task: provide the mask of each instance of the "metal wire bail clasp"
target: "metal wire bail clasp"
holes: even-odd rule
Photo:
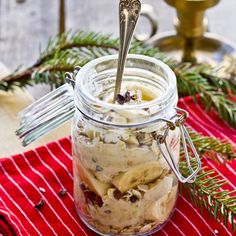
[[[67,72],[65,74],[65,81],[72,86],[73,90],[75,86],[75,78],[78,72],[80,71],[81,67],[79,66],[75,66],[74,71],[73,73]]]
[[[187,130],[185,126],[184,127],[184,123],[188,116],[188,112],[182,109],[176,107],[176,115],[169,120],[165,119],[164,120],[167,124],[166,129],[163,135],[158,135],[157,138],[157,144],[163,156],[180,182],[185,183],[187,182],[190,183],[194,182],[196,178],[196,175],[201,168],[201,162],[198,154],[194,146]],[[169,146],[166,141],[166,138],[170,130],[174,130],[177,127],[179,127],[181,136],[181,142],[183,146],[184,154],[186,161],[187,168],[189,169],[190,175],[186,177],[185,177],[180,173],[178,165],[176,162],[172,152]],[[191,165],[190,157],[189,155],[188,148],[190,148],[191,149],[195,159],[197,163],[197,168],[193,169]],[[188,142],[189,146],[187,146],[187,142]]]

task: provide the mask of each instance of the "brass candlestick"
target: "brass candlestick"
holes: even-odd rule
[[[205,11],[210,8],[216,5],[220,0],[165,0],[170,6],[175,7],[177,12],[177,16],[174,21],[174,22],[178,35],[182,38],[183,42],[183,54],[182,61],[196,62],[196,56],[195,52],[196,42],[199,38],[201,38],[208,28],[208,24],[207,19],[205,16]]]
[[[177,16],[174,18],[174,24],[177,32],[168,32],[155,34],[154,36],[145,41],[153,46],[156,46],[163,52],[170,56],[183,61],[195,63],[207,63],[214,65],[227,62],[229,57],[235,56],[236,47],[232,43],[218,35],[213,34],[208,32],[208,21],[205,15],[205,11],[219,3],[220,0],[165,0],[165,2],[176,9]],[[149,18],[155,14],[150,9]],[[150,23],[153,25],[154,18]],[[146,11],[143,16],[147,15]]]

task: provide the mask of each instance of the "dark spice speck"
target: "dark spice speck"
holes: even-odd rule
[[[84,191],[87,189],[85,185],[84,184],[80,184],[80,188],[83,192]]]
[[[105,210],[104,213],[109,214],[111,213],[111,210]]]
[[[94,205],[98,205],[100,208],[103,204],[103,202],[100,196],[99,196],[95,193],[89,190],[85,190],[87,191],[84,191],[84,195],[87,203],[90,203]]]
[[[58,194],[63,197],[64,196],[67,194],[67,190],[65,189],[61,189]]]
[[[125,97],[120,94],[118,94],[116,99],[119,104],[122,105],[124,104],[126,100]]]
[[[113,118],[114,117],[109,116],[107,119],[108,122],[112,122]]]
[[[42,199],[34,206],[37,210],[41,210],[44,206],[44,199]]]
[[[130,92],[128,90],[125,94],[125,102],[130,102],[131,98]]]
[[[122,198],[123,196],[123,195],[119,190],[115,190],[113,194],[116,199],[118,200]]]
[[[132,203],[136,203],[134,202],[138,201],[138,197],[134,195],[133,194],[130,198],[130,200]]]
[[[145,139],[145,133],[143,132],[138,132],[136,136],[136,137],[139,142],[139,143],[143,140]]]
[[[103,168],[101,166],[97,165],[96,168],[97,173],[98,172],[103,171]]]

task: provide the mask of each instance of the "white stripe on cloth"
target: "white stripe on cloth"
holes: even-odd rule
[[[212,228],[210,226],[206,221],[202,215],[187,201],[184,197],[179,194],[179,195],[189,206],[193,211],[194,209],[194,211],[205,224],[214,235],[214,232]]]
[[[168,236],[168,235],[164,229],[161,229],[162,232],[167,236]]]
[[[236,175],[236,171],[227,163],[224,163],[228,170],[234,174],[232,175]],[[223,162],[222,161],[222,163],[223,163]]]
[[[14,217],[18,222],[19,226],[20,224],[21,226],[29,236],[29,233],[28,232],[22,224],[20,220],[16,217],[15,214],[13,214],[13,213],[8,207],[4,201],[0,198],[0,200],[4,206],[5,208],[6,209],[7,209],[10,214],[15,216],[15,217]]]
[[[8,191],[4,191],[4,193],[9,199],[17,208],[26,219],[29,223],[35,230],[38,234],[38,235],[42,235],[34,225],[33,222],[32,222],[21,208],[11,197],[7,192]],[[2,165],[1,167],[3,171],[3,172],[10,181],[11,182],[15,185],[24,196],[30,203],[33,208],[34,206],[34,204],[32,202],[21,188],[16,183],[8,174],[3,167]],[[3,190],[4,190],[2,186],[0,184],[0,188]]]
[[[57,199],[60,203],[63,208],[71,218],[74,222],[81,230],[86,235],[87,235],[86,233],[81,227],[77,221],[74,217],[69,211],[66,207],[63,202],[54,191],[52,187],[47,181],[41,173],[31,166],[31,165],[27,159],[24,155],[25,154],[22,154],[24,159],[32,171],[38,175],[39,176],[40,176],[43,181],[46,185],[51,191],[52,193]],[[57,216],[59,217],[61,222],[62,222],[64,226],[70,230],[64,223],[59,215]],[[71,202],[74,206],[74,202],[72,201]]]
[[[190,221],[186,215],[177,208],[176,207],[176,212],[177,210],[180,214],[181,215],[182,215],[185,220],[191,225],[200,236],[202,236],[202,235],[194,224]]]
[[[60,164],[67,173],[72,180],[73,180],[73,176],[71,174],[68,170],[66,166],[55,156],[47,145],[43,146],[45,147],[52,158],[59,164]]]
[[[227,180],[224,176],[224,175],[220,174],[222,173],[220,172],[215,168],[214,167],[208,160],[206,160],[209,165],[211,165],[212,168],[215,169],[218,174],[221,175],[222,178],[228,182],[229,182],[230,185],[233,185],[228,181]],[[220,222],[224,229],[226,230],[229,235],[231,235],[231,234],[223,223],[222,225],[222,222]],[[219,188],[222,192],[224,189],[220,188]],[[233,189],[235,189],[234,186]]]
[[[185,101],[183,101],[183,104],[186,108],[186,110],[190,111],[191,115],[191,117],[187,118],[193,120],[195,124],[196,124],[203,130],[207,133],[213,136],[214,137],[216,136],[210,132],[209,129],[215,129],[215,127],[210,126],[195,113]],[[223,138],[227,140],[232,143],[232,140],[223,133],[219,131],[217,132],[220,134],[221,138]],[[209,128],[206,128],[207,127]]]
[[[210,115],[208,115],[204,109],[198,104],[200,103],[194,103],[196,110],[198,110],[201,114],[202,115],[206,118],[209,120],[207,121],[212,121],[206,125],[208,125],[212,128],[215,129],[215,122]],[[189,106],[188,102],[184,101],[186,100],[182,98],[180,100],[183,104],[189,108]],[[226,123],[224,124],[227,125],[228,128],[232,130],[231,131],[235,132],[235,130]],[[224,132],[224,129],[221,127],[217,127],[220,129]],[[198,118],[201,119],[201,117]],[[192,108],[191,110],[193,111]],[[236,136],[236,135],[232,135],[235,136]]]
[[[171,220],[170,221],[173,225],[181,234],[182,235],[184,235],[185,236],[185,235],[179,227]]]
[[[72,160],[72,158],[70,154],[66,151],[58,141],[53,142],[56,143],[61,149],[66,156],[71,160]],[[68,138],[67,137],[67,139],[68,139]]]
[[[234,189],[232,190],[236,189],[236,186],[232,183],[234,182],[230,182],[232,181],[228,179],[225,175],[220,172],[220,170],[218,170],[218,168],[217,164],[212,164],[209,160],[208,161],[206,157],[205,159],[208,165],[210,165],[212,168],[213,169],[224,179],[227,183],[228,184]]]
[[[234,169],[226,162],[224,162],[223,157],[222,159],[219,155],[218,158],[220,160],[221,164],[225,165],[230,172],[234,175],[236,175],[236,173]]]
[[[55,173],[53,169],[45,162],[44,162],[38,153],[36,149],[31,150],[33,151],[39,160],[42,164],[44,166],[51,172],[59,184],[62,189],[65,189],[64,185],[63,185],[58,177]],[[74,199],[72,195],[68,192],[68,195],[73,202],[74,200]]]
[[[235,189],[235,185],[231,182],[231,180],[226,177],[218,170],[217,165],[214,165],[214,167],[212,163],[211,165],[211,162],[206,159],[208,158],[204,158],[204,161],[205,159],[207,163],[214,169],[215,169],[218,174],[221,175],[222,178],[227,181],[232,188]],[[205,128],[203,127],[194,119],[195,125],[196,123],[198,126],[198,123],[203,130]],[[214,136],[211,132],[206,129],[207,134],[209,134],[213,136]],[[188,123],[189,127],[192,127],[190,128],[195,129],[190,125]]]
[[[6,215],[7,215],[8,219],[8,221],[10,221],[12,225],[14,225],[18,231],[17,234],[23,235],[22,234],[16,223],[13,221],[9,213],[9,212],[6,211],[2,209],[0,211]]]
[[[41,192],[39,190],[31,180],[26,176],[25,176],[17,165],[12,158],[9,158],[9,160],[11,160],[13,164],[16,168],[20,174],[27,182],[31,184],[34,189],[39,192],[40,195],[42,196]],[[57,213],[53,208],[46,198],[44,198],[45,201],[54,214],[65,227],[72,236],[73,234],[69,228],[64,224],[60,217]],[[40,211],[39,210],[40,215],[41,215],[45,222],[53,232],[56,236],[57,234],[54,229],[48,221]],[[29,199],[28,197],[29,201],[32,201]],[[21,190],[24,192],[22,189]]]
[[[195,124],[197,124],[202,130],[206,130],[204,131],[206,132],[208,136],[212,136],[215,137],[214,134],[213,134],[207,129],[198,122],[197,123],[198,118],[199,117],[195,115],[193,116],[194,120],[193,118]],[[221,135],[222,136],[228,140],[228,141],[232,143],[232,140],[231,140],[226,136],[222,133],[220,133]],[[229,167],[229,171],[230,171],[234,174],[235,174],[234,170],[233,172],[231,167],[230,169]],[[188,124],[193,130],[194,128]],[[193,111],[191,114],[194,113]],[[188,105],[186,104],[185,104],[186,106]],[[191,110],[190,107],[189,109]]]
[[[215,121],[202,109],[198,103],[197,104],[196,102],[195,107],[205,118],[207,118],[208,121],[210,121],[211,127],[213,129],[215,129],[215,125],[216,125]],[[217,128],[220,133],[224,135],[224,128],[219,125]],[[233,132],[236,132],[234,131],[236,130],[231,127],[226,123],[225,123],[229,129]],[[233,134],[233,137],[236,137],[236,135]],[[222,132],[219,131],[222,130]],[[227,138],[228,140],[228,137]]]
[[[219,221],[221,222],[218,221],[225,229],[227,231],[228,235],[232,236],[232,233],[230,232],[229,231],[226,226],[225,226],[223,222]]]
[[[213,135],[214,134],[210,132],[209,129],[205,128],[205,121],[202,125],[202,122],[199,117],[200,116],[197,116],[195,112],[189,107],[187,103],[183,102],[183,106],[184,105],[186,110],[190,111],[191,115],[190,118],[189,116],[186,122],[188,123],[188,119],[191,120],[193,120],[195,124],[197,124],[200,128],[200,129],[205,131],[207,134],[211,134],[209,135],[216,137]]]
[[[234,184],[217,169],[217,164],[215,167],[212,163],[211,165],[211,162],[206,159],[208,158],[204,158],[209,165],[225,180],[227,181],[230,186],[234,189],[236,188]],[[215,137],[210,131],[206,129],[194,119],[195,124],[197,123],[198,126],[200,126],[200,128],[205,130],[208,135],[210,134]],[[229,234],[230,235],[231,235],[227,228],[226,228],[224,224],[222,224],[224,228]],[[232,168],[229,169],[234,175],[235,173],[236,172],[232,171]],[[193,129],[194,129],[191,125],[187,124]],[[227,138],[228,140],[232,142],[228,137]],[[196,118],[196,116],[193,117]],[[221,190],[223,190],[222,187]]]

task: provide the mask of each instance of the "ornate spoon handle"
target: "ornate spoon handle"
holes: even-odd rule
[[[137,21],[138,20],[141,8],[141,4],[139,0],[120,0],[119,8],[120,26],[120,44],[118,62],[116,80],[114,96],[114,101],[115,103],[118,94],[119,94],[121,87],[121,85],[126,59],[128,52],[131,40],[133,36],[134,31]]]

